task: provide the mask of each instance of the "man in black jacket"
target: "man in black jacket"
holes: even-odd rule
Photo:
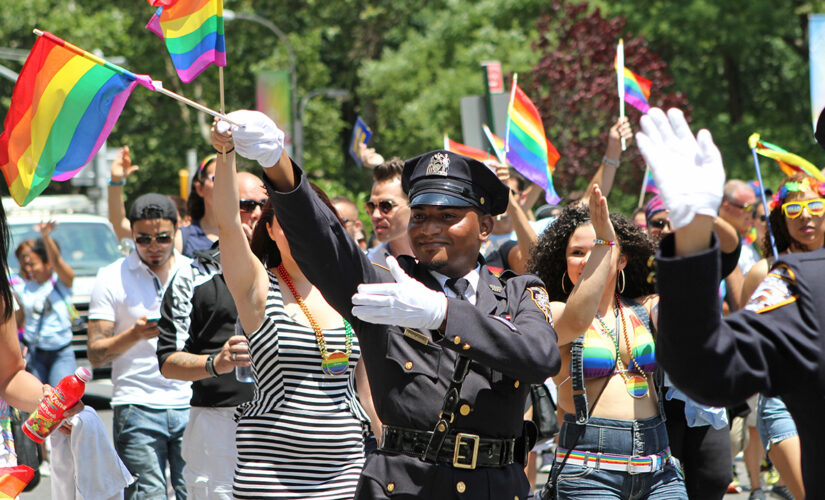
[[[694,138],[680,110],[672,109],[666,114],[654,107],[641,121],[643,133],[637,134],[637,142],[644,157],[653,170],[656,183],[669,210],[674,233],[663,240],[657,260],[657,282],[660,294],[657,356],[677,386],[694,399],[706,404],[721,405],[738,403],[755,393],[781,396],[795,421],[801,439],[803,476],[807,499],[825,498],[825,429],[822,425],[825,406],[825,249],[784,256],[776,262],[767,277],[759,286],[744,309],[721,319],[720,305],[716,292],[720,276],[719,244],[712,234],[712,224],[722,198],[725,175],[720,154],[707,130],[703,130]]]
[[[234,128],[234,146],[240,155],[257,160],[265,167],[266,183],[280,224],[289,240],[291,251],[309,279],[319,288],[328,302],[352,325],[359,338],[377,414],[385,425],[380,449],[368,457],[355,498],[423,498],[524,499],[532,493],[522,467],[530,442],[525,437],[523,411],[530,383],[541,383],[559,370],[560,360],[544,285],[536,277],[507,274],[500,279],[489,271],[478,251],[492,230],[493,216],[506,210],[509,191],[484,164],[446,151],[437,151],[406,161],[401,185],[410,198],[411,216],[408,231],[416,258],[409,257],[389,258],[387,268],[371,264],[332,214],[314,195],[303,171],[283,152],[283,134],[261,113],[242,111],[231,114],[232,120],[245,126]]]

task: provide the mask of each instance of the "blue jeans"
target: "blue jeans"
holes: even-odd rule
[[[771,444],[775,444],[787,439],[798,435],[797,429],[794,421],[782,400],[778,397],[766,397],[760,394],[759,398],[757,414],[757,429],[764,447],[767,451]]]
[[[76,368],[75,356],[71,344],[63,348],[53,351],[44,350],[33,348],[29,348],[26,358],[28,370],[43,383],[47,383],[54,387],[65,377],[73,374]]]
[[[681,471],[675,461],[671,461],[660,471],[636,474],[626,472],[589,468],[568,463],[562,469],[557,482],[558,499],[628,499],[663,500],[688,499]],[[631,456],[648,456],[664,451],[668,446],[668,437],[664,420],[659,416],[633,421],[591,417],[580,437],[576,440],[580,427],[575,424],[575,415],[566,414],[558,438],[558,447],[596,453],[600,452]],[[558,458],[553,468],[558,467],[562,459]]]
[[[166,465],[168,460],[172,485],[178,500],[186,500],[186,490],[183,477],[184,462],[181,451],[183,434],[189,418],[189,409],[156,409],[135,405],[118,405],[113,407],[113,436],[117,453],[128,469],[138,479],[125,490],[125,499],[143,500],[148,499],[167,498]]]

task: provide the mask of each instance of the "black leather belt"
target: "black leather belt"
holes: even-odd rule
[[[450,464],[455,468],[472,469],[479,467],[501,467],[509,465],[515,462],[516,439],[503,439],[483,438],[476,434],[451,432],[446,438],[437,457],[436,461]],[[403,454],[419,458],[423,457],[432,436],[432,432],[385,425],[383,429],[382,443],[378,448],[384,451]]]

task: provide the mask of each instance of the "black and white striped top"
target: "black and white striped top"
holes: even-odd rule
[[[321,369],[321,357],[312,328],[299,324],[286,314],[277,277],[269,272],[270,282],[265,319],[257,331],[248,335],[256,387],[253,401],[239,407],[240,417],[237,432],[238,459],[235,473],[234,496],[243,499],[276,498],[287,499],[349,499],[353,497],[364,460],[361,423],[353,416],[351,405],[352,393],[346,389],[360,355],[357,338],[353,338],[348,373],[338,376],[325,375]],[[345,350],[345,330],[343,326],[323,331],[329,352]]]

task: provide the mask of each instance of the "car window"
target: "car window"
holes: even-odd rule
[[[63,258],[77,275],[95,275],[100,267],[107,265],[122,256],[120,252],[117,239],[111,228],[106,224],[90,222],[79,222],[61,221],[51,236],[58,242]],[[19,271],[19,264],[14,253],[19,243],[28,239],[37,239],[40,235],[36,228],[36,224],[23,224],[10,222],[9,226],[11,239],[11,244],[8,259],[9,269],[14,272]]]

